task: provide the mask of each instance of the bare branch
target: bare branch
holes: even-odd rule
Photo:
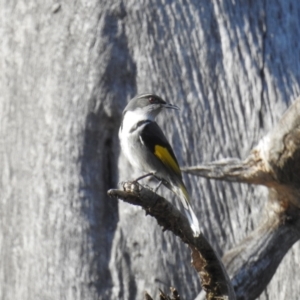
[[[237,298],[244,299],[254,299],[258,297],[272,278],[283,257],[294,243],[300,238],[300,114],[300,97],[289,108],[272,131],[264,137],[252,151],[247,159],[243,161],[236,159],[227,159],[195,167],[183,168],[184,172],[203,177],[236,182],[266,185],[269,190],[269,199],[266,204],[262,223],[243,241],[224,255],[224,262],[231,277]]]
[[[135,182],[129,182],[124,184],[124,190],[109,190],[108,195],[119,198],[128,203],[141,206],[146,212],[157,220],[158,224],[163,227],[163,230],[170,230],[185,243],[188,244],[192,251],[192,263],[200,277],[202,286],[207,293],[206,298],[209,299],[235,299],[235,295],[228,276],[220,259],[216,254],[202,233],[199,237],[194,237],[193,233],[185,216],[169,202],[152,191]]]
[[[171,295],[169,296],[165,294],[161,289],[160,291],[160,300],[184,300],[182,299],[181,299],[179,295],[177,290],[175,288],[171,287],[170,289],[171,293]]]
[[[146,291],[144,295],[144,300],[153,300],[153,299]]]
[[[288,214],[283,215],[280,220],[276,214],[270,213],[266,216],[265,221],[257,228],[243,241],[236,247],[226,253],[223,259],[226,268],[232,279],[232,284],[235,290],[238,299],[256,299],[265,288],[273,276],[282,259],[291,247],[300,237],[300,210],[295,208],[290,210]]]
[[[274,188],[280,192],[286,192],[289,188],[293,199],[288,200],[297,206],[300,206],[300,194],[299,192],[300,186],[300,98],[299,97],[289,108],[272,131],[264,137],[252,151],[246,160],[242,161],[238,159],[229,158],[222,160],[202,165],[182,168],[183,172],[211,179],[216,179],[234,182],[241,182],[253,184],[259,184]]]
[[[273,180],[272,176],[267,172],[265,172],[265,168],[263,166],[263,162],[256,152],[253,152],[248,158],[247,160],[243,161],[236,159],[229,158],[217,161],[202,165],[191,167],[187,167],[181,168],[182,171],[190,174],[207,178],[212,179],[223,180],[233,182],[237,182],[257,184],[262,184],[266,185]]]

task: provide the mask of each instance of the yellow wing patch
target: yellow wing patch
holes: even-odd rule
[[[154,149],[154,153],[165,165],[169,167],[176,172],[176,173],[181,174],[180,168],[179,167],[177,163],[174,159],[170,153],[167,148],[157,145],[156,145]]]

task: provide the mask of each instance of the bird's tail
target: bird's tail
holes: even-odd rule
[[[200,228],[198,220],[191,206],[190,202],[189,195],[186,188],[183,183],[181,183],[177,186],[173,186],[173,189],[175,193],[179,196],[183,205],[185,209],[185,213],[187,217],[194,234],[195,237],[200,235]]]

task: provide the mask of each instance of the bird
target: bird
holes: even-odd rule
[[[137,181],[148,176],[152,175],[159,180],[159,186],[161,183],[177,195],[181,200],[188,220],[194,236],[199,236],[200,230],[198,220],[192,208],[189,195],[186,187],[183,181],[181,171],[176,157],[172,148],[163,132],[156,122],[155,119],[160,112],[166,109],[170,109],[179,110],[178,106],[168,103],[155,94],[148,93],[139,95],[130,100],[123,111],[121,124],[119,130],[119,137],[122,150],[125,156],[133,167],[146,173],[134,181]]]

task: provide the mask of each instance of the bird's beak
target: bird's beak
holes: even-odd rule
[[[175,105],[166,103],[166,104],[163,105],[164,108],[171,109],[179,110],[179,107]]]

